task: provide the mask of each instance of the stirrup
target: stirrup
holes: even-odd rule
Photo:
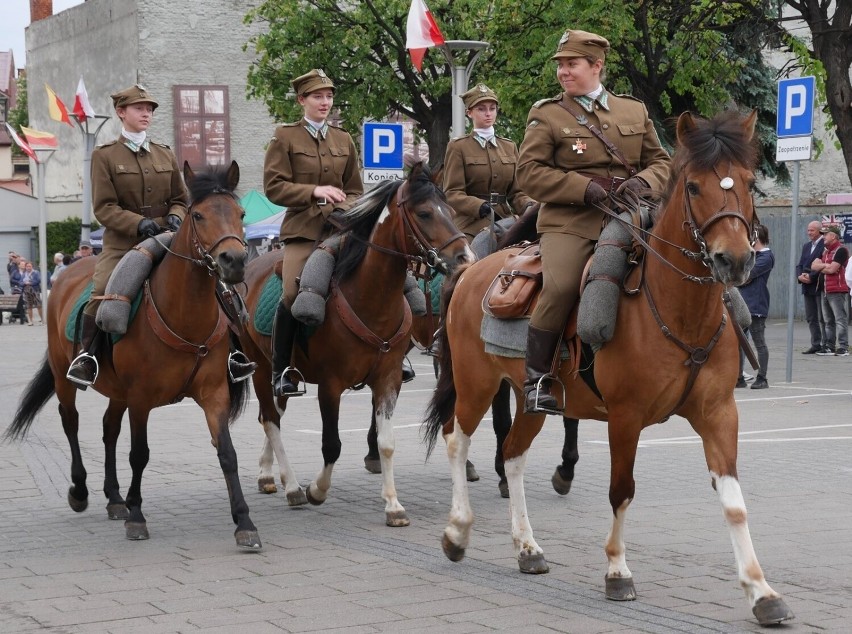
[[[97,378],[99,371],[99,364],[97,358],[87,351],[82,351],[72,362],[66,374],[66,379],[78,385],[83,386],[84,389],[89,386],[93,385]],[[94,364],[95,369],[93,377],[91,381],[72,375],[71,373],[76,367],[80,367],[86,360],[91,360]]]
[[[432,336],[432,344],[426,348],[426,354],[434,358],[441,358],[441,352],[439,335],[441,334],[441,328],[440,328],[434,332]]]
[[[565,401],[565,388],[563,383],[554,375],[546,374],[540,377],[536,382],[534,390],[534,396],[535,406],[528,411],[526,405],[526,400],[529,393],[533,393],[532,389],[528,392],[524,392],[524,413],[542,413],[550,415],[563,415],[564,411],[558,407],[554,408],[544,407],[540,405],[540,396],[545,395],[551,396],[558,402],[555,395],[542,392],[542,385],[544,380],[551,380],[551,392],[553,388],[553,383],[558,383],[562,390],[563,404]]]
[[[414,380],[416,375],[412,365],[409,359],[405,356],[402,363],[402,383],[407,383]]]
[[[257,367],[257,363],[250,361],[243,352],[238,350],[230,353],[228,359],[228,373],[231,383],[237,383],[243,381],[251,377],[254,373]],[[234,366],[244,372],[238,375],[233,372]]]
[[[292,397],[304,395],[307,390],[303,387],[299,388],[299,385],[305,386],[305,381],[303,375],[296,367],[289,366],[277,377],[273,377],[273,393],[276,397],[279,396]],[[298,376],[298,380],[294,383],[290,381],[296,388],[293,392],[282,392],[279,394],[275,394],[277,385],[283,382],[289,373],[294,373]]]

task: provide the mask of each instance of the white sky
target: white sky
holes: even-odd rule
[[[30,24],[30,0],[0,0],[0,50],[4,51],[13,50],[15,64],[18,69],[26,66],[25,28]],[[53,13],[57,14],[64,10],[76,5],[82,4],[84,0],[53,0]]]

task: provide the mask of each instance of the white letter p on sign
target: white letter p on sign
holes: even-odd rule
[[[395,150],[395,139],[392,131],[385,129],[377,129],[373,131],[372,158],[372,163],[376,165],[381,164],[381,155],[386,154],[392,154]]]
[[[786,92],[785,115],[785,129],[790,129],[792,126],[792,119],[805,114],[807,105],[806,102],[807,93],[806,88],[802,85],[791,85]]]

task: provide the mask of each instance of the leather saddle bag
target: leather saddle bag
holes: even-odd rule
[[[503,269],[498,273],[483,297],[482,307],[484,312],[498,318],[521,318],[530,313],[542,283],[542,264],[539,246],[537,242],[506,258]]]

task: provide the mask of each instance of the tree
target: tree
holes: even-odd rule
[[[20,74],[16,81],[17,85],[17,93],[16,106],[8,113],[8,122],[16,131],[20,130],[21,126],[29,126],[28,111],[27,83],[25,74]],[[12,151],[13,155],[24,156],[23,152],[16,144],[12,144]]]
[[[559,92],[551,59],[569,12],[572,24],[604,35],[614,44],[607,60],[607,88],[632,94],[645,102],[665,142],[672,139],[663,122],[687,109],[709,116],[747,94],[737,88],[743,72],[771,77],[772,71],[755,61],[766,31],[769,2],[762,0],[639,0],[617,3],[594,0],[529,0],[522,2],[491,0],[431,1],[430,8],[446,39],[476,39],[492,44],[476,64],[471,82],[485,81],[501,96],[500,132],[520,142],[531,104]],[[428,140],[432,164],[444,157],[452,115],[450,70],[439,51],[428,52],[421,74],[414,71],[405,48],[405,22],[411,0],[267,0],[247,15],[246,22],[265,24],[266,30],[249,40],[259,55],[248,74],[248,95],[265,101],[274,118],[294,120],[301,114],[295,99],[289,94],[289,80],[313,68],[325,68],[337,86],[337,101],[349,129],[355,129],[362,118],[381,119],[396,112],[414,119]],[[751,50],[743,50],[742,31],[749,31]],[[743,102],[736,105],[747,108],[753,105]]]
[[[847,0],[787,0],[783,3],[796,11],[797,16],[807,23],[811,36],[810,48],[802,39],[790,35],[789,42],[793,51],[804,51],[808,54],[800,57],[808,73],[816,74],[818,81],[824,81],[824,92],[827,106],[846,164],[848,177],[852,183],[852,84],[850,80],[850,67],[852,63],[852,3]],[[820,63],[821,67],[809,63],[807,56]]]

